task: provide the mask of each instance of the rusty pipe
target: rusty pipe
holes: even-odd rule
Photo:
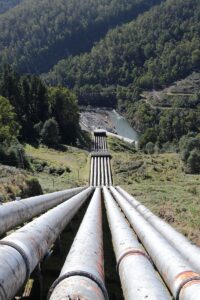
[[[59,276],[50,289],[48,298],[51,300],[60,299],[64,300],[71,299],[104,300],[108,300],[108,297],[104,282],[103,253],[102,228],[101,196],[101,192],[100,188],[96,188],[96,189],[80,227]]]
[[[88,188],[72,198],[56,207],[26,225],[0,241],[0,290],[1,300],[9,300],[14,297],[22,285],[26,282],[30,275],[37,265],[42,259],[62,231],[78,210],[91,194],[94,188],[90,187]]]
[[[196,272],[192,266],[183,257],[152,225],[142,217],[142,216],[114,187],[110,187],[111,192],[114,197],[126,216],[145,248],[148,252],[162,277],[165,282],[168,286],[171,292],[176,300],[188,300],[199,299],[200,291],[200,274]]]
[[[166,238],[172,246],[176,248],[193,267],[196,271],[200,273],[200,249],[199,247],[195,245],[184,236],[171,226],[163,220],[158,217],[155,215],[147,208],[120,187],[116,187],[116,188],[124,197],[124,198],[128,200],[130,204],[134,206],[150,224]]]
[[[61,203],[80,192],[86,188],[82,187],[80,188],[75,188],[67,190],[52,193],[28,198],[18,201],[14,201],[4,204],[0,206],[0,235],[17,226],[33,218],[34,217],[39,215],[51,208]]]
[[[169,300],[172,298],[166,288],[154,269],[150,258],[142,246],[138,241],[136,236],[131,228],[124,215],[106,187],[103,188],[105,206],[112,237],[112,241],[117,263],[117,269],[119,273],[122,285],[123,292],[125,300],[139,300],[148,298],[150,300]]]

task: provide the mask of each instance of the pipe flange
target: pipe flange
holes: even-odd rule
[[[119,258],[117,262],[116,269],[118,273],[119,271],[119,266],[122,261],[126,256],[135,255],[139,255],[143,256],[149,260],[152,265],[152,261],[150,257],[143,251],[139,249],[131,249],[133,250],[129,250],[123,253]]]
[[[180,294],[182,290],[185,286],[186,285],[191,282],[193,281],[196,282],[194,281],[199,281],[200,283],[200,275],[198,276],[199,275],[195,276],[194,276],[183,281],[180,285],[177,291],[176,297],[175,300],[179,300]]]
[[[82,276],[90,279],[96,283],[101,290],[103,294],[105,299],[108,300],[109,300],[109,297],[106,289],[104,284],[99,278],[94,275],[90,273],[85,271],[77,270],[78,271],[74,271],[68,272],[56,279],[50,288],[49,291],[47,299],[50,299],[50,297],[53,291],[58,284],[65,279],[74,276]]]
[[[30,263],[27,255],[23,249],[19,246],[14,243],[15,242],[1,240],[0,243],[0,245],[3,245],[11,247],[15,249],[22,257],[25,263],[26,269],[26,276],[24,282],[24,283],[28,280],[31,273]]]

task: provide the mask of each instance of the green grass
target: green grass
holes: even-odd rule
[[[116,140],[109,138],[109,147],[113,157],[112,162],[112,167],[114,178],[114,184],[119,185],[134,196],[156,214],[164,219],[197,244],[200,245],[200,175],[189,175],[184,173],[182,163],[178,154],[174,153],[156,154],[151,156],[138,152],[134,153],[132,149],[125,149],[126,146],[122,147],[122,142],[120,142],[120,147],[124,149],[116,151]]]
[[[44,193],[56,191],[78,186],[83,186],[88,184],[89,176],[89,165],[90,163],[89,152],[73,147],[68,146],[64,147],[62,151],[51,149],[44,147],[35,148],[29,145],[26,145],[26,151],[27,155],[31,157],[31,159],[39,163],[47,165],[42,172],[36,172],[35,170],[35,175],[38,179],[43,189]],[[56,169],[63,168],[66,170],[66,167],[70,172],[65,171],[61,176],[54,174],[49,174],[49,169],[53,167]]]

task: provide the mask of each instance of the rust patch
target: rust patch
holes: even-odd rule
[[[191,278],[192,279],[194,277],[200,277],[200,274],[192,271],[186,271],[184,272],[183,272],[179,274],[175,277],[175,281],[176,280],[184,281]]]

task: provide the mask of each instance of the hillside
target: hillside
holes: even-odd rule
[[[9,63],[16,67],[21,72],[26,72],[39,73],[48,71],[56,63],[61,59],[71,55],[79,54],[90,50],[94,43],[104,36],[109,29],[122,23],[130,21],[138,15],[152,6],[161,2],[163,0],[103,0],[87,0],[83,1],[79,0],[51,0],[25,0],[11,10],[0,16],[0,66],[4,63]]]
[[[117,98],[121,98],[119,85],[123,87],[129,86],[129,101],[133,94],[133,90],[137,88],[144,89],[150,89],[154,87],[161,87],[169,84],[180,78],[184,78],[194,70],[198,70],[200,66],[200,40],[199,35],[200,25],[199,21],[200,7],[200,2],[197,0],[168,0],[157,6],[156,6],[149,11],[141,15],[134,21],[109,31],[105,38],[92,48],[91,52],[63,60],[58,63],[46,77],[46,81],[52,84],[61,84],[77,88],[81,87],[84,94],[84,88],[87,94],[89,90],[94,93],[94,87],[96,86],[98,91],[106,87],[116,88],[118,85],[117,94]],[[126,91],[121,91],[122,97],[126,97]]]
[[[15,7],[17,5],[21,2],[23,1],[21,0],[0,0],[0,14],[4,13],[11,8]]]
[[[199,204],[200,188],[200,175],[186,175],[183,171],[183,166],[178,153],[156,153],[152,155],[148,155],[141,152],[134,153],[133,149],[127,147],[127,144],[117,141],[113,138],[109,138],[109,147],[113,157],[112,162],[112,166],[114,177],[114,184],[122,186],[125,190],[130,192],[136,199],[140,201],[150,209],[157,215],[166,221],[194,242],[200,246],[200,222],[199,218],[200,208]]]

